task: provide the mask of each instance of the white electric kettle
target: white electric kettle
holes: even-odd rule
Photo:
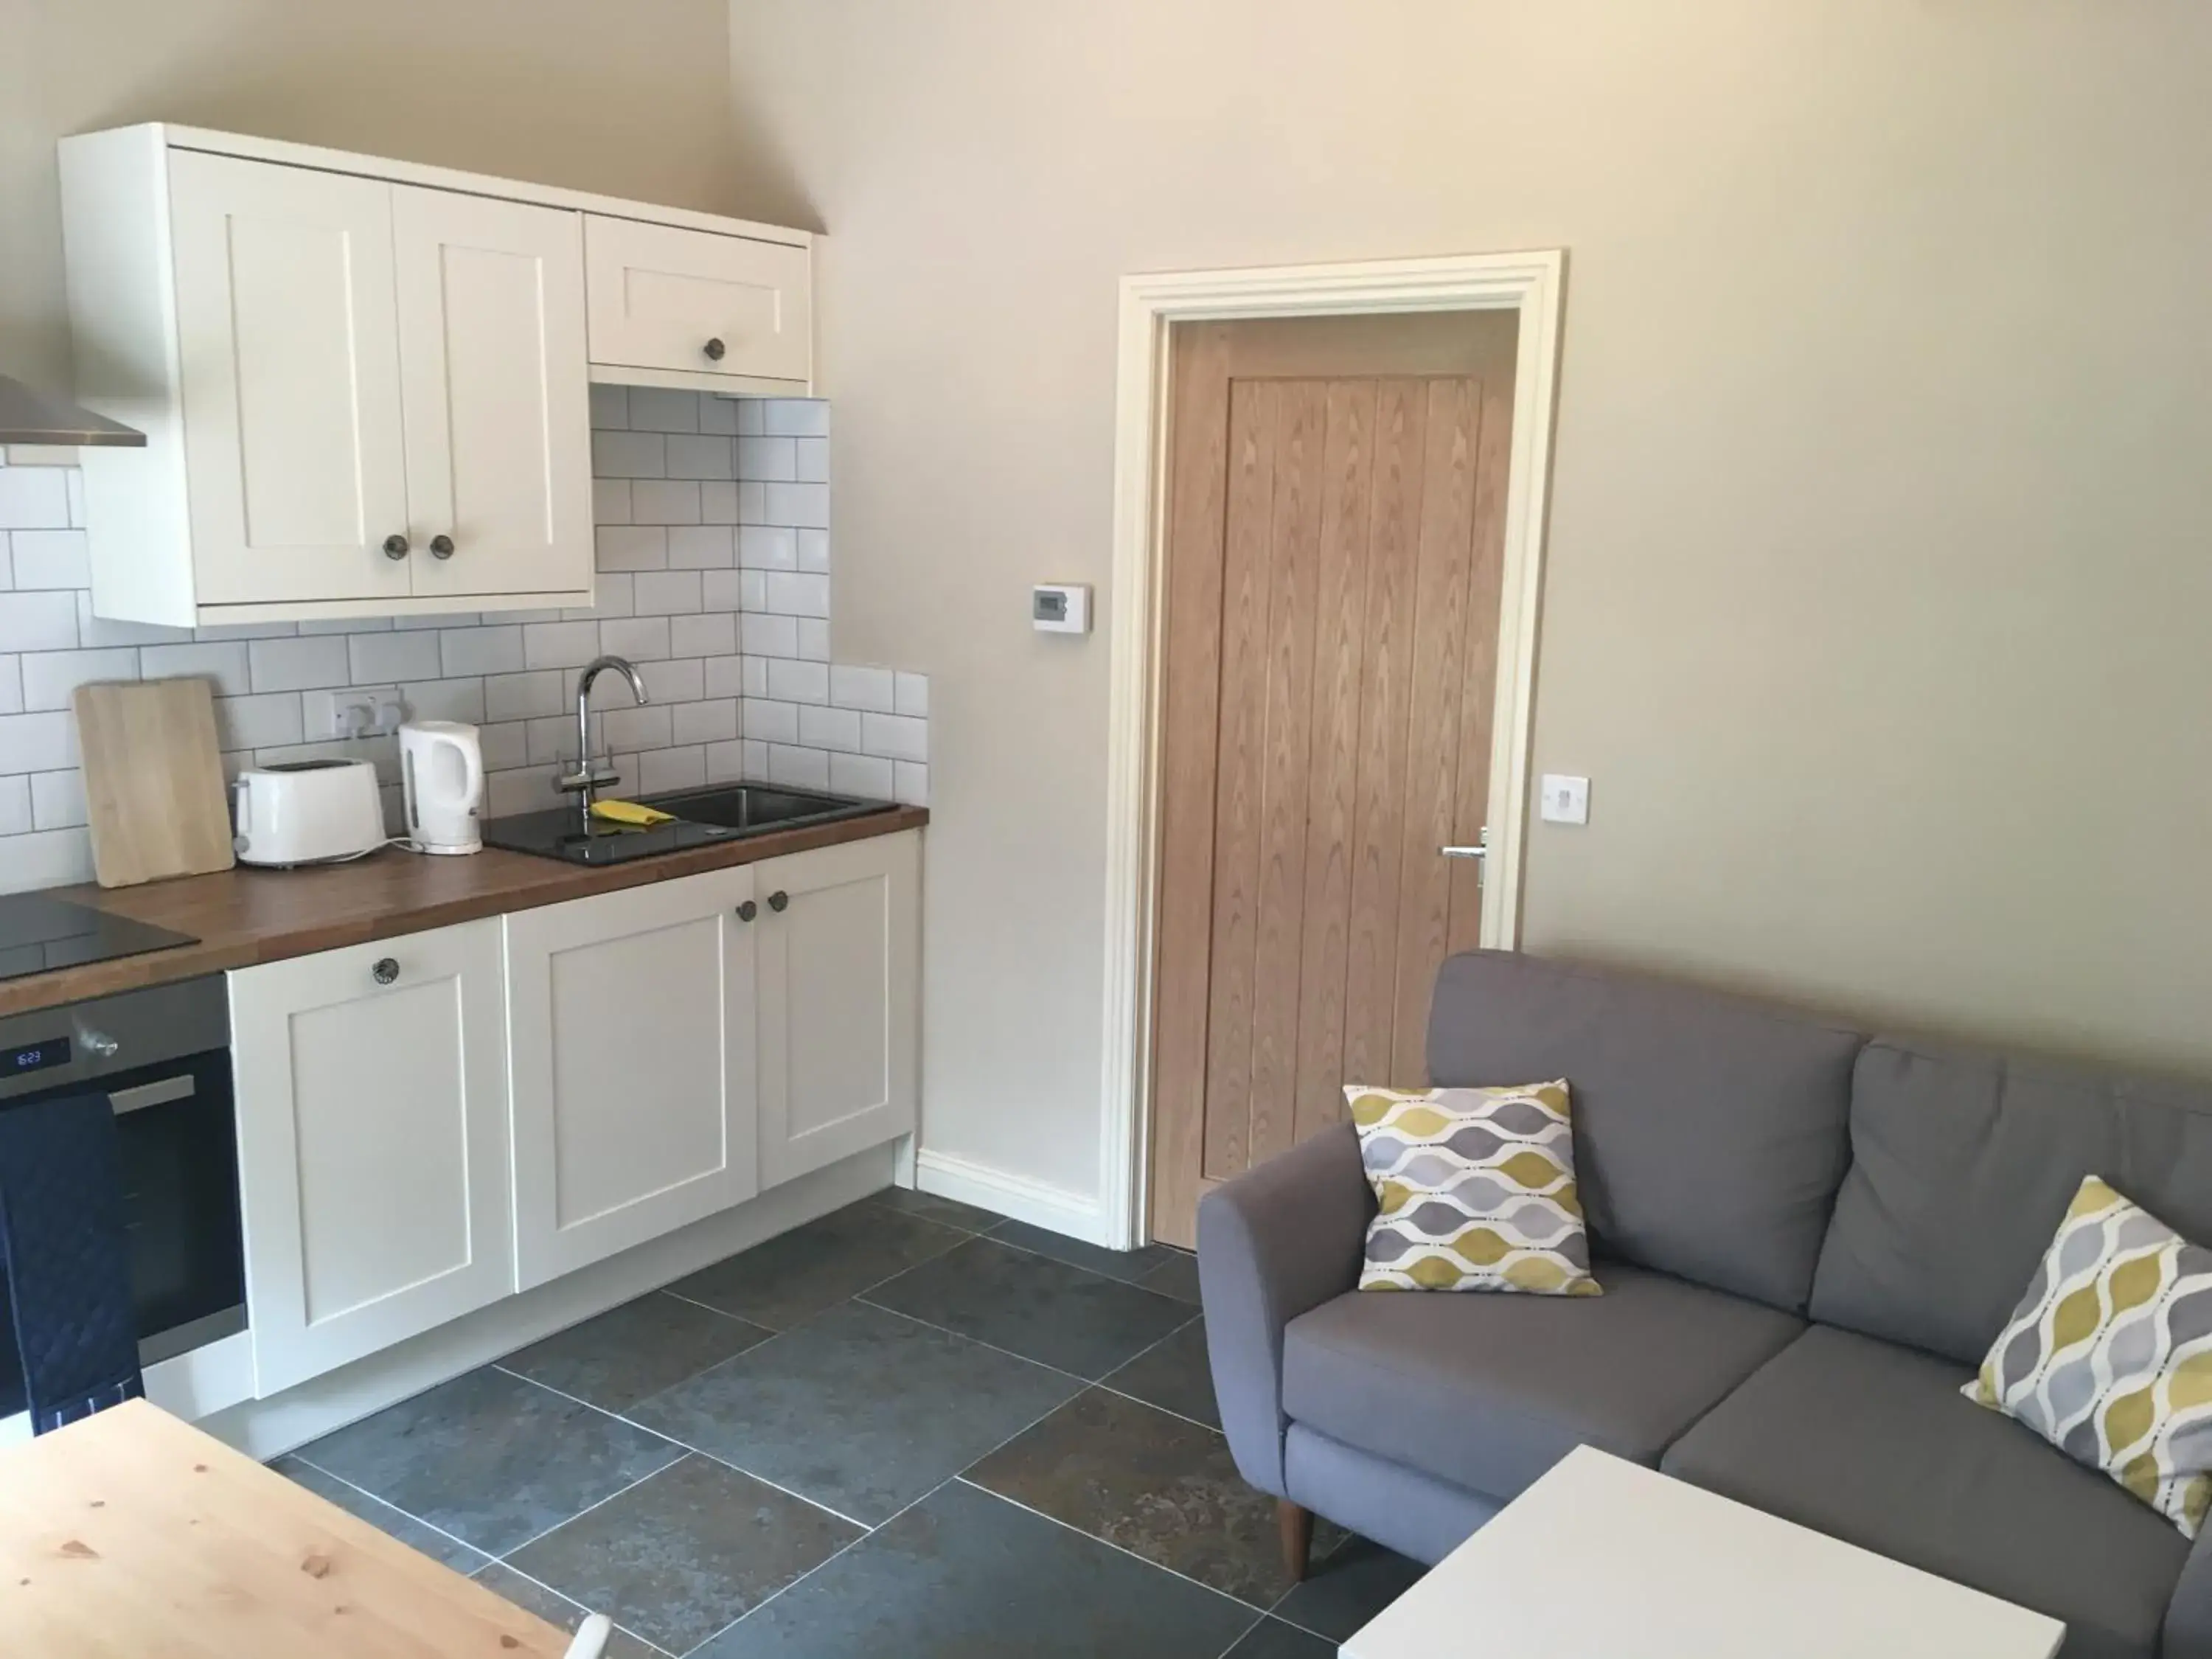
[[[434,854],[471,854],[482,849],[479,812],[486,787],[479,738],[476,726],[464,722],[430,720],[403,724],[398,733],[408,837],[416,850]]]

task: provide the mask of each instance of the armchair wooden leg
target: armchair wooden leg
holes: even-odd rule
[[[1315,1517],[1310,1510],[1285,1498],[1278,1501],[1278,1518],[1283,1562],[1287,1574],[1293,1582],[1303,1582],[1307,1574]]]

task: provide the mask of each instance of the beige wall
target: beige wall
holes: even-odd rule
[[[68,379],[53,142],[64,134],[149,119],[177,120],[709,210],[736,210],[728,138],[727,19],[722,0],[0,0],[0,369],[60,386]]]
[[[1591,824],[1535,829],[1526,881],[1528,945],[1759,986],[1875,1018],[2212,1073],[2212,12],[2196,0],[736,0],[732,27],[742,162],[756,211],[821,220],[823,365],[836,409],[838,653],[929,671],[936,745],[926,933],[927,1144],[1082,1193],[1096,1183],[1108,642],[1038,637],[1024,619],[1032,580],[1108,580],[1115,279],[1123,271],[1557,245],[1571,251],[1536,742],[1538,765],[1593,776]]]

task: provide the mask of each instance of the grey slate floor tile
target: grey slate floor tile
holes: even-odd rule
[[[464,1375],[299,1449],[305,1460],[489,1554],[501,1555],[683,1455],[681,1447],[506,1372],[488,1366]]]
[[[698,1659],[1218,1659],[1252,1623],[1251,1609],[957,1480],[941,1488],[699,1650]]]
[[[1335,1659],[1340,1645],[1273,1618],[1265,1618],[1224,1656],[1223,1659]]]
[[[989,1236],[1001,1243],[1122,1281],[1134,1283],[1171,1264],[1176,1253],[1165,1246],[1150,1245],[1131,1251],[1116,1251],[1017,1220],[1006,1220],[991,1230]]]
[[[488,1563],[489,1556],[303,1461],[295,1454],[275,1460],[270,1467],[284,1476],[426,1556],[465,1574],[471,1574]]]
[[[1192,1319],[1193,1309],[1181,1302],[984,1237],[973,1240],[866,1293],[864,1301],[898,1311],[1046,1364],[1096,1381]]]
[[[1216,1429],[1221,1426],[1212,1382],[1203,1318],[1194,1320],[1106,1376],[1104,1386]]]
[[[894,1186],[879,1190],[862,1201],[898,1211],[970,1233],[988,1232],[1007,1218],[994,1212],[914,1189]]]
[[[1313,1565],[1307,1578],[1282,1598],[1273,1609],[1274,1616],[1338,1644],[1346,1640],[1413,1584],[1426,1570],[1421,1565],[1364,1539],[1348,1539]]]
[[[666,1287],[672,1293],[775,1330],[783,1330],[890,1277],[964,1243],[971,1235],[864,1200],[714,1265]]]
[[[633,1418],[653,1429],[866,1524],[878,1524],[1073,1396],[1083,1385],[1071,1377],[877,1308],[858,1304],[841,1307],[636,1407]]]
[[[685,1654],[859,1537],[864,1529],[710,1459],[692,1455],[516,1551],[507,1564],[586,1607],[602,1612],[672,1654]]]
[[[762,1327],[672,1296],[655,1291],[519,1351],[499,1361],[501,1367],[616,1414],[765,1340],[772,1334]]]
[[[477,1582],[507,1601],[571,1633],[589,1612],[604,1612],[617,1621],[617,1629],[605,1650],[605,1659],[662,1659],[664,1651],[623,1626],[615,1609],[580,1606],[546,1586],[499,1563],[491,1563],[474,1575]]]
[[[1170,1259],[1135,1282],[1146,1288],[1196,1306],[1200,1301],[1200,1290],[1195,1256],[1179,1251],[1171,1251]]]
[[[1280,1559],[1275,1501],[1243,1483],[1221,1434],[1101,1389],[1080,1396],[973,1467],[965,1480],[1252,1606],[1255,1613],[1268,1607],[1292,1587]]]

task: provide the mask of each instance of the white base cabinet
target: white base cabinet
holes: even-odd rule
[[[744,1200],[758,1191],[754,1018],[755,934],[737,913],[753,896],[753,868],[741,867],[520,912],[507,918],[517,1265],[525,1290]]]
[[[760,1155],[763,1186],[774,1186],[911,1130],[916,1121],[918,989],[918,836],[908,833],[807,852],[754,866],[755,885],[762,901],[759,927]]]
[[[920,832],[906,831],[234,972],[229,978],[256,1393],[263,1397],[743,1203],[760,1192],[912,1132],[916,1121]]]
[[[258,1395],[263,1397],[501,1299],[515,1290],[511,1231],[501,923],[489,920],[239,970],[229,980],[249,1306]]]

